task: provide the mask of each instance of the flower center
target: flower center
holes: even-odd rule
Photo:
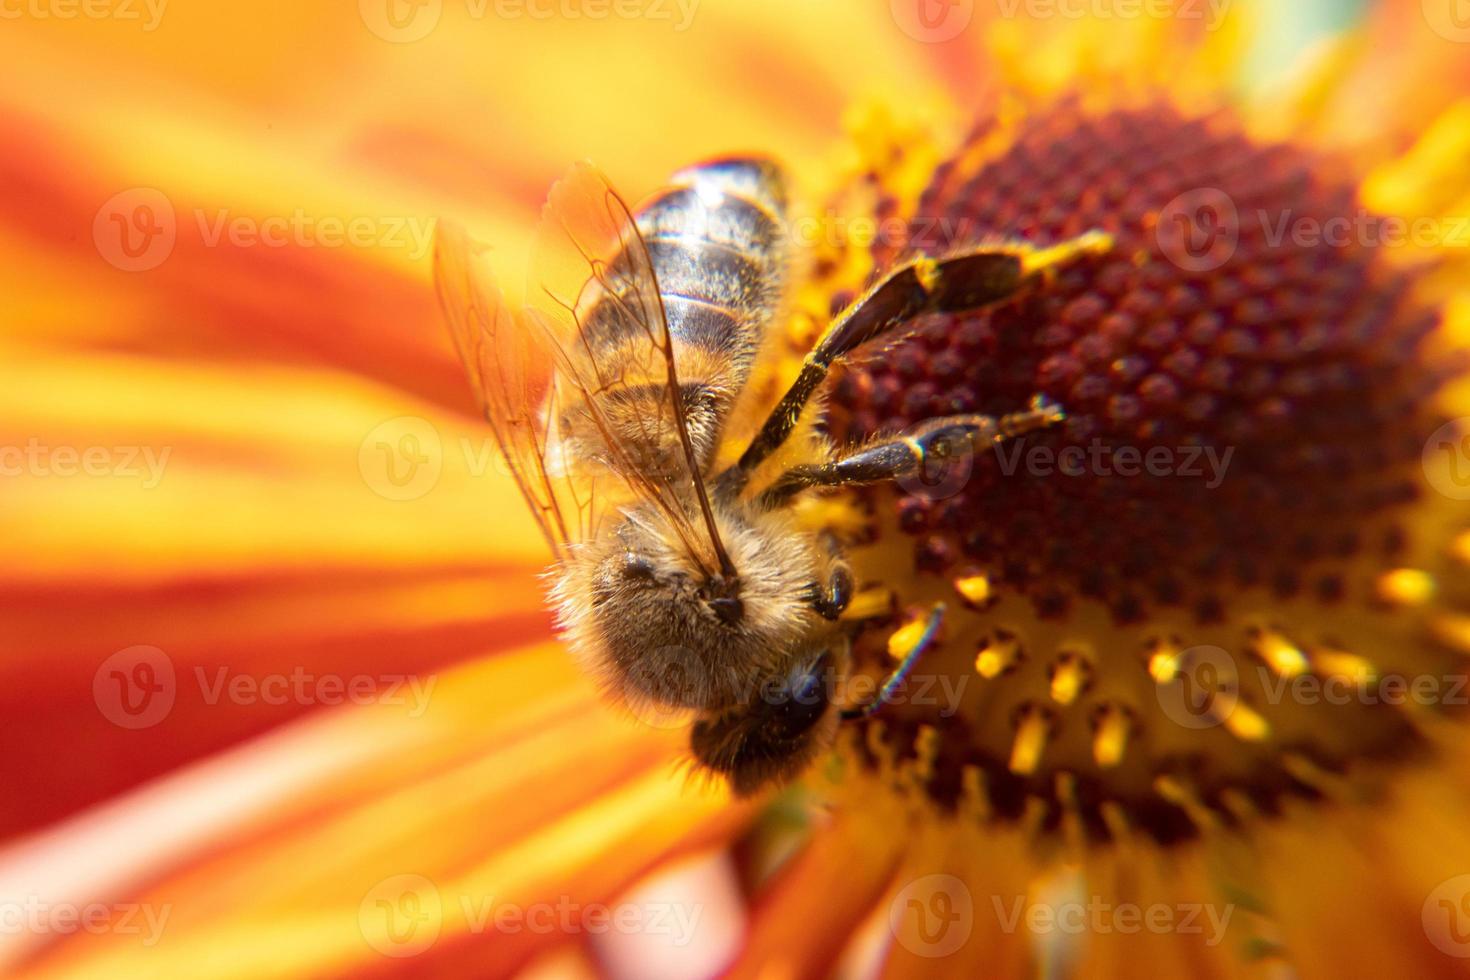
[[[1445,713],[1470,646],[1463,570],[1465,513],[1426,486],[1421,460],[1426,438],[1442,424],[1433,399],[1454,367],[1427,354],[1440,314],[1414,299],[1414,279],[1386,261],[1380,219],[1359,210],[1353,189],[1301,148],[1255,143],[1224,117],[1186,118],[1161,105],[1097,115],[1066,103],[1025,120],[1003,139],[983,132],[934,174],[900,243],[880,242],[873,257],[881,266],[908,249],[937,254],[967,242],[1011,239],[1045,247],[1095,228],[1114,236],[1111,252],[1070,265],[1022,299],[983,313],[934,318],[888,354],[848,368],[833,384],[830,430],[842,442],[942,414],[1015,412],[1041,393],[1065,407],[1066,422],[945,466],[892,492],[871,491],[870,543],[853,554],[858,579],[893,588],[903,614],[865,630],[855,647],[859,671],[878,676],[890,662],[888,634],[937,600],[950,608],[941,640],[893,703],[862,724],[857,751],[867,766],[912,769],[911,783],[947,811],[970,807],[993,818],[1082,827],[1094,839],[1134,827],[1166,842],[1193,836],[1204,824],[1278,811],[1285,796],[1335,796],[1344,780],[1408,758],[1425,744],[1420,715]],[[1395,692],[1419,682],[1423,697]]]

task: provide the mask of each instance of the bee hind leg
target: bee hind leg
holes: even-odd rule
[[[969,414],[931,418],[892,438],[865,446],[848,455],[825,463],[800,465],[785,471],[760,497],[767,506],[782,506],[803,489],[871,483],[909,477],[927,478],[929,465],[964,458],[1012,438],[1061,422],[1066,416],[1060,406],[1038,395],[1027,410],[997,417]]]

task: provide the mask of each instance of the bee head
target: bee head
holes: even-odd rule
[[[839,715],[831,700],[835,665],[831,652],[823,651],[799,659],[786,671],[759,685],[755,699],[698,720],[691,730],[691,749],[699,764],[728,778],[735,792],[744,797],[770,783],[784,781],[798,774],[829,744]]]

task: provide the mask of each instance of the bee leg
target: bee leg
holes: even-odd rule
[[[808,594],[808,600],[820,616],[829,620],[837,620],[850,604],[853,590],[853,581],[850,572],[845,564],[838,563],[833,566],[825,588],[819,583],[813,583]]]
[[[983,246],[940,259],[921,258],[902,265],[885,276],[834,319],[805,360],[800,373],[727,477],[738,489],[749,472],[783,443],[797,424],[804,406],[835,364],[858,347],[925,314],[973,310],[1007,300],[1060,265],[1084,255],[1099,254],[1111,247],[1111,237],[1102,232],[1092,231],[1046,249],[1030,250],[1001,246]]]
[[[933,605],[923,632],[918,640],[904,655],[902,659],[881,685],[875,698],[869,703],[844,709],[841,714],[842,720],[854,720],[868,717],[881,708],[904,682],[922,653],[932,645],[945,617],[946,607],[943,602]]]
[[[927,464],[966,457],[1020,435],[1057,423],[1066,417],[1061,407],[1038,395],[1026,411],[1008,414],[999,418],[982,415],[953,415],[926,420],[894,438],[865,446],[847,456],[826,463],[801,465],[787,470],[761,496],[762,504],[773,507],[785,504],[796,494],[811,487],[862,484],[912,476],[924,477]]]

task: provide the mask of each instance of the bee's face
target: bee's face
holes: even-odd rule
[[[796,658],[786,672],[769,679],[750,703],[698,720],[691,731],[691,750],[702,765],[727,777],[738,795],[749,795],[773,780],[783,781],[801,771],[830,740],[839,716],[831,698],[837,665],[833,653],[825,649]]]
[[[711,575],[690,558],[678,538],[649,511],[633,513],[609,533],[584,546],[565,567],[557,591],[563,622],[577,647],[620,696],[632,703],[710,711],[753,701],[764,678],[783,672],[812,634],[823,625],[803,596],[813,574],[809,543],[799,535],[735,525],[723,529],[737,574],[734,578]]]

